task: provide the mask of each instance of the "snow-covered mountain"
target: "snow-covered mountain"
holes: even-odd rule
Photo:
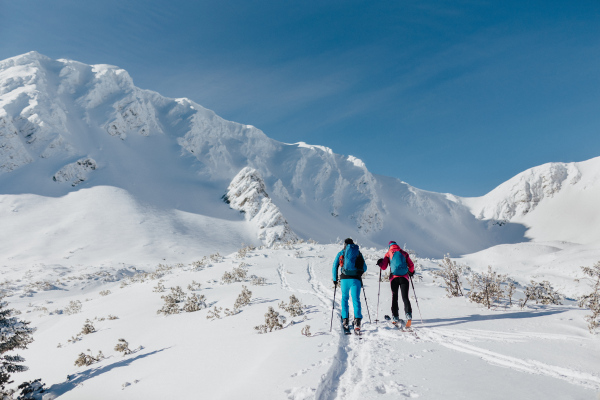
[[[510,214],[512,209],[522,210],[509,205],[495,212],[489,210],[497,200],[495,196],[476,199],[461,199],[451,195],[423,191],[397,179],[373,175],[358,158],[333,153],[332,149],[303,143],[287,144],[272,140],[255,127],[228,121],[188,99],[171,99],[154,92],[137,88],[126,71],[110,65],[88,65],[69,60],[53,60],[33,51],[26,54],[0,62],[0,196],[38,195],[26,210],[35,214],[55,198],[64,198],[85,189],[89,195],[103,187],[119,188],[140,213],[139,219],[157,212],[163,228],[189,236],[194,241],[193,232],[165,216],[178,212],[224,221],[223,225],[237,231],[235,236],[246,243],[259,244],[271,241],[259,228],[270,222],[245,221],[244,217],[221,200],[232,181],[245,167],[253,169],[263,182],[265,195],[277,210],[278,220],[288,222],[285,229],[301,238],[328,243],[351,236],[364,245],[380,245],[394,239],[423,255],[440,256],[445,253],[462,254],[475,252],[497,244],[523,242],[527,223]],[[241,243],[218,243],[191,250],[203,253],[232,250]],[[94,232],[117,249],[122,240],[117,226],[109,237],[99,226]],[[7,248],[17,248],[21,241],[17,233],[3,231],[0,238]],[[62,254],[89,245],[92,238],[84,237],[57,252]],[[45,220],[39,220],[39,231],[53,230],[57,227],[44,225]],[[69,215],[70,209],[56,209],[57,215]],[[63,218],[60,229],[73,229],[68,224]],[[517,196],[510,187],[505,197]],[[3,207],[5,218],[11,207]],[[137,248],[141,254],[148,249]]]
[[[547,241],[556,240],[587,244],[592,243],[600,245],[600,173],[600,157],[586,161],[573,163],[548,163],[522,172],[499,186],[484,196],[476,198],[464,198],[459,201],[467,205],[478,218],[505,221],[522,224],[528,227],[527,237],[537,241]]]

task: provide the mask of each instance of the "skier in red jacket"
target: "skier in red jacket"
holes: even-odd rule
[[[412,318],[412,309],[408,294],[410,285],[409,278],[414,275],[414,265],[408,253],[401,249],[395,241],[390,241],[388,251],[383,258],[378,260],[377,264],[382,270],[386,270],[390,265],[390,281],[392,293],[392,320],[394,325],[401,321],[399,318],[398,291],[400,289],[402,297],[406,319],[406,327],[410,327]]]

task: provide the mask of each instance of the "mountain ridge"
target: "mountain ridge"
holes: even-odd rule
[[[43,196],[60,197],[79,189],[101,186],[111,186],[123,189],[140,201],[162,210],[175,210],[229,220],[241,220],[220,199],[235,176],[246,167],[256,169],[264,181],[265,190],[297,235],[327,243],[351,236],[364,245],[375,245],[395,240],[426,256],[440,256],[445,253],[462,254],[475,252],[497,244],[525,241],[526,226],[518,221],[485,220],[486,214],[474,213],[473,201],[455,196],[420,190],[398,179],[373,175],[357,157],[336,154],[327,147],[303,143],[287,144],[273,140],[255,127],[224,120],[215,113],[187,99],[171,99],[154,92],[137,88],[126,71],[110,65],[90,65],[68,60],[55,60],[33,52],[0,62],[0,186],[3,194],[31,193]]]

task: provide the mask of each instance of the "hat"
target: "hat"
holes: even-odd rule
[[[344,243],[347,244],[354,244],[353,240],[350,238],[346,238],[348,239],[345,239]]]
[[[394,241],[390,241],[388,245],[389,246],[391,246],[393,244],[398,244]]]

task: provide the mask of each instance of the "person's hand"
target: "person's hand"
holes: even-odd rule
[[[333,280],[334,287],[337,287],[337,281]]]
[[[381,258],[379,259],[378,259],[376,263],[378,265],[376,266],[381,266],[382,262],[383,264],[383,259]]]
[[[409,271],[408,274],[411,278],[414,274],[414,270],[413,272]]]

